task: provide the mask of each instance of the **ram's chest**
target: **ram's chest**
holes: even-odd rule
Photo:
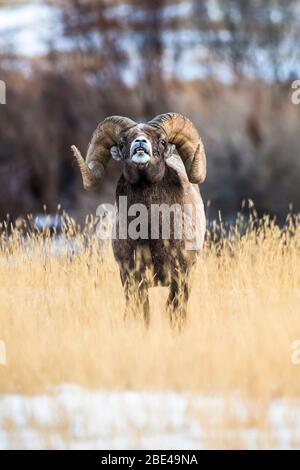
[[[119,211],[118,212],[116,228],[117,228],[117,240],[114,240],[113,245],[114,253],[116,258],[121,264],[125,262],[130,265],[133,270],[137,267],[131,264],[140,256],[143,265],[148,266],[151,264],[161,283],[165,277],[164,271],[170,267],[178,257],[182,250],[183,246],[182,240],[175,239],[174,234],[174,214],[170,211],[169,225],[170,229],[169,236],[165,238],[162,231],[162,217],[160,211],[158,218],[154,216],[156,210],[163,211],[162,206],[169,207],[176,205],[182,206],[184,202],[183,188],[177,174],[171,173],[161,182],[154,184],[129,185],[122,176],[119,182],[116,194],[116,200]],[[123,236],[119,236],[122,230],[122,224],[124,230]]]
[[[135,204],[143,204],[150,212],[153,205],[168,204],[166,205],[171,206],[174,204],[183,204],[182,192],[182,188],[180,187],[165,186],[157,185],[150,185],[143,187],[139,188],[139,191],[135,188],[130,188],[127,194],[128,202],[128,206]]]
[[[153,204],[166,204],[170,205],[177,204],[183,204],[184,198],[184,192],[182,184],[178,175],[173,169],[167,169],[165,176],[160,182],[153,184],[143,181],[136,185],[132,185],[127,182],[126,181],[123,176],[121,177],[116,190],[116,200],[118,205],[119,196],[126,196],[128,207],[129,207],[135,204],[142,204],[150,210]]]
[[[162,231],[162,221],[169,223],[170,227],[170,234],[169,239],[173,239],[174,225],[174,207],[183,209],[184,202],[183,191],[180,181],[176,181],[165,178],[162,182],[154,184],[144,183],[137,185],[131,185],[126,182],[121,182],[122,184],[118,186],[117,196],[118,216],[117,222],[123,225],[127,225],[128,234],[128,238],[134,241],[135,244],[147,240],[152,247],[151,241],[157,238],[161,239]],[[131,229],[139,228],[141,235],[141,239],[137,236],[130,234]]]

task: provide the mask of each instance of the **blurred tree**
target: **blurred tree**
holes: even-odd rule
[[[277,82],[288,79],[290,74],[299,70],[300,49],[297,44],[300,33],[299,0],[256,0],[249,2],[242,0],[205,0],[201,2],[194,0],[194,24],[200,33],[205,32],[201,37],[205,45],[218,62],[226,66],[230,66],[233,77],[237,80],[242,76],[276,81]]]
[[[134,91],[133,101],[139,105],[138,114],[146,118],[150,117],[166,108],[168,94],[166,90],[165,71],[165,58],[166,50],[165,37],[168,31],[178,27],[178,19],[174,20],[173,16],[166,11],[179,2],[175,0],[146,0],[142,2],[135,0],[122,1],[116,0],[109,2],[102,0],[64,0],[60,5],[64,30],[64,37],[72,41],[72,51],[67,54],[72,60],[77,72],[85,73],[102,92],[106,96],[110,96],[109,105],[110,110],[115,108],[122,109],[122,98],[129,84]]]
[[[164,36],[170,27],[170,20],[164,12],[167,4],[171,4],[165,0],[145,0],[143,3],[138,0],[131,0],[130,5],[133,14],[127,16],[127,24],[130,31],[136,38],[136,49],[137,55],[133,67],[133,71],[135,68],[135,76],[137,83],[138,98],[142,105],[142,112],[145,118],[152,118],[155,114],[164,112],[168,107],[168,95],[166,87],[164,64],[166,49]]]
[[[102,99],[102,113],[106,114],[117,107],[122,108],[122,96],[127,89],[123,79],[123,71],[127,60],[127,56],[122,44],[119,39],[122,28],[122,19],[112,14],[111,7],[119,3],[114,0],[109,3],[104,0],[88,0],[84,1],[78,0],[68,0],[62,1],[58,0],[56,4],[60,7],[63,35],[67,45],[63,52],[59,48],[61,38],[57,38],[57,42],[53,41],[53,47],[58,47],[57,53],[53,50],[51,56],[58,61],[57,66],[61,69],[67,68],[78,76],[90,83],[98,89]]]

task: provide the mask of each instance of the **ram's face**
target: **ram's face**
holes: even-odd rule
[[[123,173],[125,178],[131,183],[135,183],[142,179],[146,179],[150,182],[157,182],[163,178],[165,170],[165,161],[170,152],[170,145],[168,144],[166,136],[164,132],[151,126],[143,124],[135,126],[128,130],[121,133],[118,146],[112,149],[112,154],[115,159],[123,161]]]

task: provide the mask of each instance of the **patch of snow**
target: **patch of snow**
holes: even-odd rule
[[[237,395],[225,397],[195,395],[187,393],[163,392],[113,391],[94,391],[86,390],[74,385],[64,385],[55,389],[52,393],[36,396],[7,395],[0,397],[0,449],[41,449],[45,448],[72,449],[201,449],[209,447],[220,447],[235,448],[238,442],[241,447],[252,449],[271,446],[277,448],[300,447],[300,401],[288,403],[285,399],[275,400],[268,404],[264,412],[263,428],[259,429],[250,418],[257,415],[259,408],[257,403],[244,401]]]

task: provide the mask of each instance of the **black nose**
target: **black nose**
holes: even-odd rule
[[[147,142],[146,139],[136,139],[136,142],[145,143]]]

